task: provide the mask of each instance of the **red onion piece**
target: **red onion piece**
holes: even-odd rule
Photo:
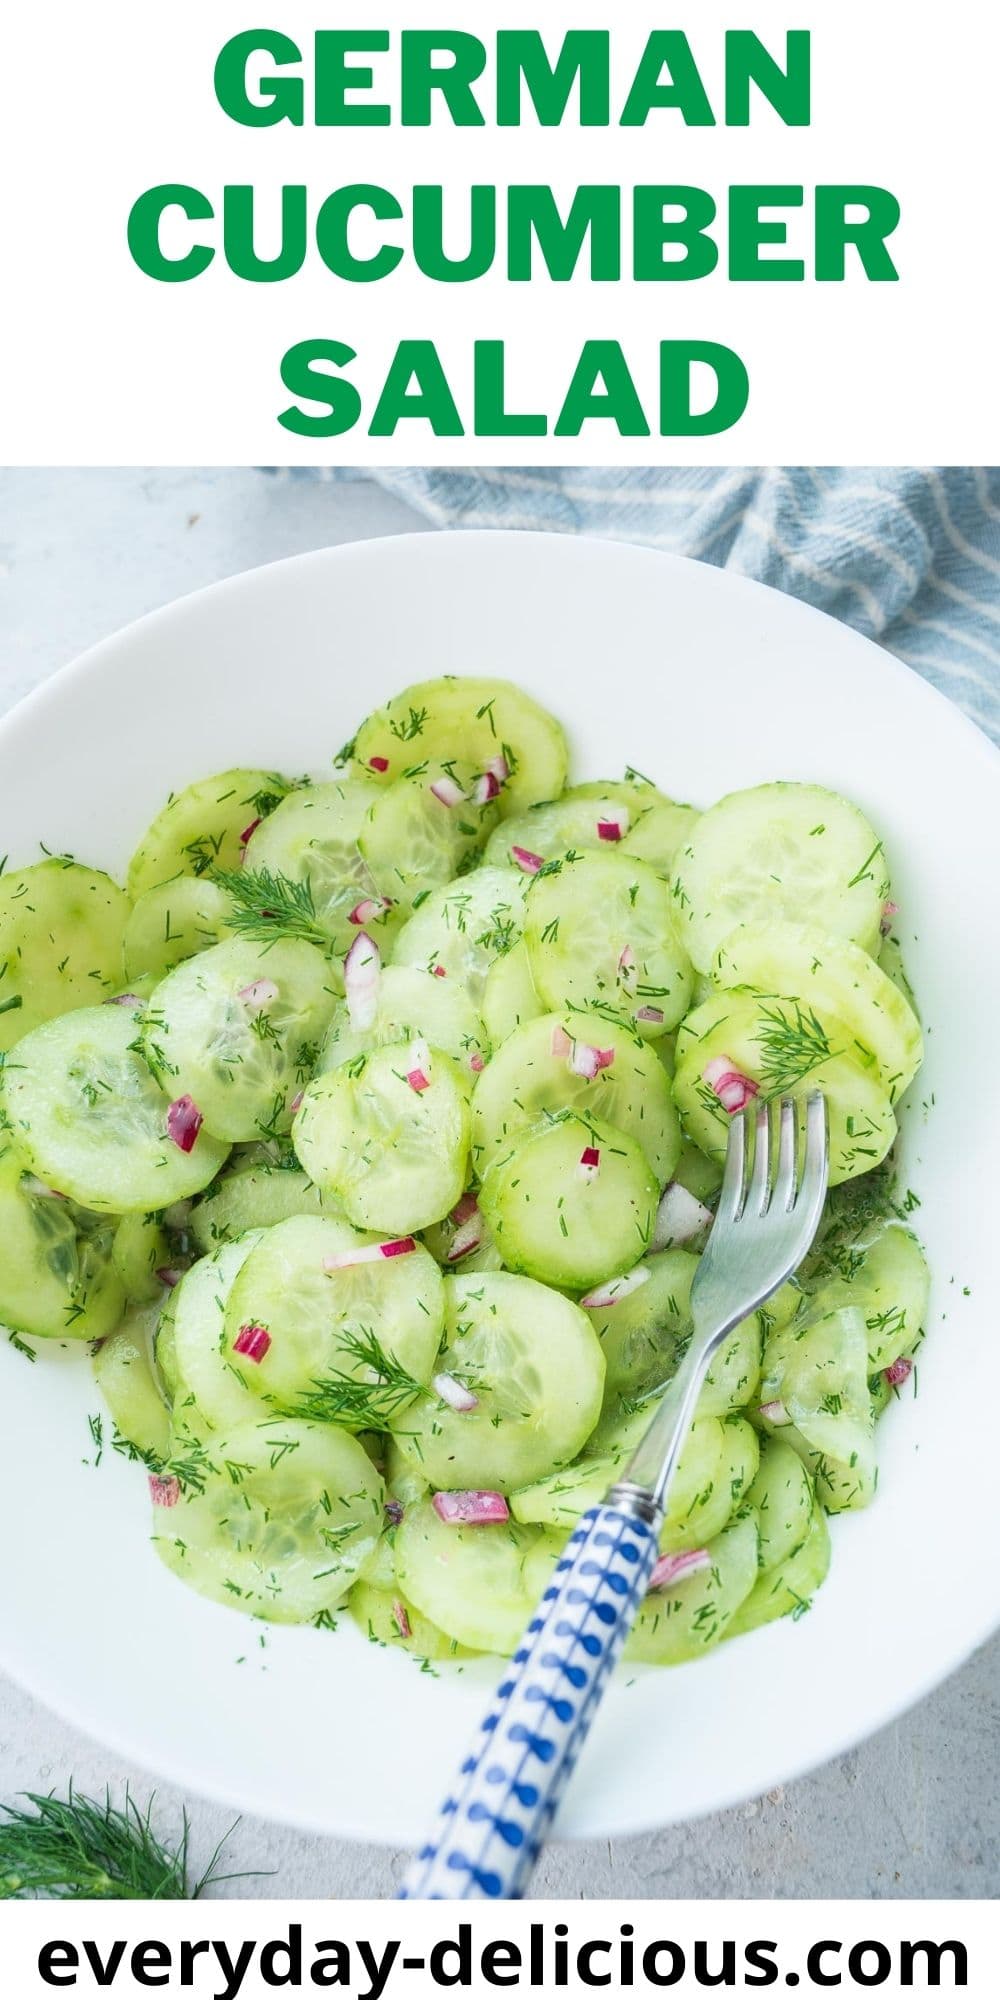
[[[466,801],[466,795],[455,779],[448,774],[444,774],[430,784],[429,789],[435,798],[445,807],[452,808]]]
[[[587,1146],[582,1151],[577,1170],[578,1178],[585,1182],[591,1182],[596,1179],[600,1168],[600,1149],[594,1146]]]
[[[439,1397],[449,1408],[458,1413],[467,1413],[478,1407],[479,1400],[477,1396],[455,1377],[443,1371],[432,1378],[431,1386]]]
[[[406,1080],[409,1086],[418,1095],[430,1087],[430,1079],[422,1069],[414,1068],[406,1073]]]
[[[187,1154],[193,1150],[203,1122],[202,1114],[189,1095],[184,1094],[168,1106],[166,1117],[166,1128],[168,1136],[181,1151]]]
[[[571,1072],[592,1081],[601,1070],[611,1066],[614,1060],[614,1050],[602,1050],[594,1046],[573,1041],[568,1059]]]
[[[124,993],[109,997],[101,1004],[125,1006],[136,1008],[143,1008],[146,1004],[142,997],[132,993]]]
[[[466,1524],[481,1525],[504,1522],[510,1518],[506,1499],[499,1492],[488,1490],[460,1490],[449,1492],[436,1492],[432,1499],[432,1505],[440,1520],[447,1524]]]
[[[785,1425],[791,1422],[785,1405],[779,1400],[772,1400],[760,1406],[760,1415],[767,1421],[777,1426]]]
[[[439,978],[443,978],[447,976],[446,968],[440,964],[436,964],[433,969],[433,976]]]
[[[67,1197],[32,1173],[25,1173],[21,1175],[20,1185],[23,1193],[35,1198],[44,1198],[65,1201]]]
[[[273,980],[260,978],[238,992],[237,996],[252,1018],[258,1015],[279,998],[279,988]]]
[[[892,919],[899,911],[899,905],[888,899],[883,905],[880,923],[880,932],[883,937],[890,935],[892,925]]]
[[[571,1037],[561,1025],[557,1025],[552,1032],[550,1045],[553,1056],[559,1058],[571,1056],[574,1044]]]
[[[171,1290],[179,1284],[184,1274],[184,1270],[177,1267],[161,1267],[156,1270],[155,1275],[160,1284]]]
[[[392,906],[388,898],[369,896],[361,899],[349,913],[349,922],[361,927],[385,914]]]
[[[478,1204],[476,1195],[469,1190],[460,1199],[451,1212],[450,1218],[454,1223],[459,1224],[465,1221],[478,1212]]]
[[[406,1640],[413,1636],[408,1615],[405,1607],[400,1600],[395,1600],[392,1605],[392,1616],[400,1638]]]
[[[363,1031],[371,1027],[375,1020],[377,1011],[381,961],[378,947],[363,929],[352,943],[344,961],[344,978],[349,1020],[352,1028]]]
[[[293,1116],[297,1113],[301,1106],[305,1094],[304,1089],[298,1091],[291,1103],[290,1110]]]
[[[376,1263],[385,1258],[390,1258],[414,1252],[418,1246],[412,1236],[366,1245],[358,1245],[342,1252],[327,1256],[323,1261],[323,1269],[330,1274],[362,1263]]]
[[[663,1022],[664,1018],[663,1010],[655,1007],[644,1005],[636,1010],[634,1019],[652,1024],[659,1024]]]
[[[233,1345],[233,1351],[249,1361],[260,1364],[266,1356],[272,1344],[271,1336],[264,1326],[256,1322],[250,1322],[241,1326]]]
[[[181,1489],[179,1480],[174,1476],[150,1474],[148,1480],[148,1485],[153,1505],[167,1508],[175,1506],[180,1498]]]
[[[384,1511],[388,1525],[395,1527],[403,1521],[405,1509],[401,1500],[394,1498],[385,1502]]]
[[[636,962],[635,955],[630,945],[626,944],[619,955],[618,970],[620,974],[629,974],[635,968]]]
[[[239,841],[241,848],[245,849],[254,833],[261,823],[261,817],[259,816],[250,822],[248,826],[243,830],[239,836]]]
[[[605,1309],[613,1306],[621,1299],[647,1282],[651,1275],[649,1267],[641,1263],[628,1273],[608,1280],[594,1288],[579,1300],[582,1307],[593,1309]]]
[[[536,853],[514,844],[511,849],[512,857],[518,867],[527,874],[535,874],[545,865],[543,858]]]
[[[485,1058],[479,1051],[473,1051],[469,1057],[469,1065],[471,1070],[478,1075],[485,1067]]]
[[[682,1245],[711,1225],[713,1218],[712,1212],[678,1182],[670,1182],[664,1191],[659,1204],[649,1247],[654,1251]]]
[[[653,1568],[647,1588],[649,1592],[661,1590],[679,1581],[685,1577],[699,1572],[711,1566],[711,1556],[708,1550],[701,1549],[681,1553],[661,1555]]]
[[[724,1110],[731,1115],[746,1108],[759,1093],[759,1084],[736,1068],[731,1058],[724,1056],[710,1061],[703,1070],[703,1077],[718,1098]]]
[[[899,1387],[909,1378],[914,1365],[912,1359],[901,1357],[888,1366],[883,1372],[886,1380],[890,1387]]]
[[[456,1262],[478,1249],[483,1239],[484,1227],[477,1200],[474,1195],[466,1194],[452,1212],[451,1220],[456,1224],[455,1234],[447,1252],[447,1262]]]
[[[497,779],[498,785],[502,786],[507,780],[510,775],[510,768],[506,757],[501,753],[497,753],[487,760],[485,766],[485,771]]]
[[[368,761],[369,768],[383,775],[389,768],[389,759],[380,755],[376,755],[371,757]]]
[[[601,841],[617,842],[629,831],[630,815],[626,807],[618,807],[596,822],[598,836]]]
[[[476,780],[473,790],[472,797],[475,804],[482,806],[491,802],[500,795],[501,784],[493,772],[487,770]]]

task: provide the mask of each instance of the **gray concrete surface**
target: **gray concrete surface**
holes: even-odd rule
[[[786,1789],[718,1816],[634,1841],[553,1845],[535,1880],[537,1897],[990,1897],[1000,1892],[1000,1638],[909,1716],[849,1756]],[[232,572],[312,547],[421,526],[407,508],[362,482],[345,485],[237,471],[9,471],[0,472],[0,709],[87,645],[159,603]],[[304,1835],[260,1821],[243,1820],[227,1848],[231,1867],[269,1871],[257,1882],[235,1882],[227,1893],[301,1897],[385,1897],[394,1891],[401,1857],[381,1849]],[[0,1680],[0,1797],[75,1783],[88,1792],[128,1784],[143,1802],[154,1784],[148,1773],[122,1766],[10,1684]],[[197,1856],[207,1855],[233,1819],[225,1810],[189,1796]],[[177,1823],[184,1801],[168,1787],[160,1787],[157,1812],[166,1829]]]

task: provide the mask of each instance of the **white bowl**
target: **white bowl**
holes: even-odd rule
[[[108,640],[33,695],[0,726],[0,847],[17,863],[37,858],[39,841],[120,873],[140,832],[170,787],[239,761],[321,773],[365,711],[408,682],[444,672],[497,674],[519,680],[568,724],[579,775],[617,775],[631,761],[675,796],[706,802],[733,788],[780,777],[814,780],[848,792],[884,832],[910,965],[928,1026],[928,1058],[904,1117],[906,1168],[936,1278],[917,1399],[906,1392],[880,1428],[881,1483],[871,1510],[834,1523],[834,1567],[809,1615],[723,1647],[696,1666],[618,1676],[571,1788],[558,1830],[575,1836],[619,1835],[710,1811],[789,1779],[854,1744],[924,1695],[1000,1623],[1000,1567],[987,1556],[995,1507],[997,1282],[992,1270],[990,1111],[997,1112],[995,1009],[1000,977],[995,875],[1000,848],[997,753],[957,710],[877,647],[795,600],[710,568],[622,545],[538,535],[447,534],[357,544],[256,570],[177,603]],[[108,1745],[194,1791],[315,1830],[405,1844],[419,1840],[495,1676],[489,1662],[430,1678],[405,1657],[369,1647],[346,1617],[336,1634],[259,1627],[181,1587],[150,1551],[144,1473],[108,1452],[94,1471],[86,1418],[98,1405],[85,1354],[45,1351],[34,1367],[0,1341],[5,1438],[0,1470],[4,1539],[0,1663],[44,1701]]]

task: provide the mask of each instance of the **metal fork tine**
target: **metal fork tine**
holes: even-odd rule
[[[803,1212],[803,1228],[816,1226],[825,1196],[827,1183],[828,1115],[825,1097],[820,1091],[812,1092],[807,1100],[805,1119],[806,1137],[804,1161],[797,1204],[797,1208]]]
[[[786,1098],[780,1101],[778,1155],[771,1205],[772,1210],[789,1211],[794,1204],[796,1196],[799,1118],[796,1101]]]
[[[765,1209],[769,1177],[771,1120],[769,1104],[762,1104],[757,1110],[755,1122],[753,1163],[747,1193],[745,1212],[748,1217],[761,1214]]]
[[[732,1221],[738,1216],[742,1207],[746,1160],[747,1121],[744,1113],[740,1112],[733,1118],[729,1130],[723,1180],[717,1207],[717,1215]]]

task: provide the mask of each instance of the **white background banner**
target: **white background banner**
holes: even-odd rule
[[[275,10],[243,0],[36,1],[7,10],[0,227],[5,302],[0,329],[0,463],[992,462],[1000,459],[1000,399],[996,396],[995,103],[1000,14],[981,0],[951,0],[947,8],[911,0],[839,0],[837,7],[794,7],[789,0],[684,0],[668,12],[645,1],[548,0],[543,37],[553,60],[567,29],[611,29],[611,123],[582,129],[575,89],[561,126],[542,129],[527,99],[519,128],[496,128],[496,31],[538,27],[538,0],[483,0],[480,6],[422,10],[409,0],[321,10],[324,26],[388,32],[389,51],[351,58],[373,72],[350,102],[388,105],[389,125],[317,128],[312,122],[314,8],[286,0]],[[357,257],[388,241],[404,252],[391,276],[358,284],[330,274],[311,235],[302,271],[280,282],[247,283],[225,266],[220,215],[225,184],[255,189],[257,255],[278,253],[282,186],[306,187],[309,224],[330,191],[357,182],[389,190],[404,211],[398,222],[355,216],[349,239]],[[554,282],[536,257],[532,283],[508,281],[505,191],[511,183],[551,186],[563,215],[581,182],[622,188],[622,279],[592,282],[585,253],[570,282]],[[634,282],[631,261],[631,190],[634,185],[693,185],[715,197],[716,273],[687,283]],[[674,340],[716,341],[738,352],[750,377],[746,415],[716,437],[659,436],[659,343]],[[249,130],[221,110],[212,84],[217,56],[229,36],[265,25],[295,39],[304,59],[281,73],[305,78],[306,123]],[[455,128],[440,98],[428,129],[400,124],[400,30],[476,30],[488,55],[476,92],[485,124]],[[844,282],[815,282],[816,184],[882,186],[898,196],[902,218],[889,243],[899,282],[869,282],[850,250]],[[755,89],[749,127],[725,125],[724,31],[750,27],[783,62],[786,29],[812,31],[812,118],[808,128],[787,126]],[[308,340],[333,340],[356,355],[345,371],[357,394],[358,418],[339,438],[298,437],[277,421],[292,400],[280,377],[283,355]],[[414,185],[443,186],[447,251],[456,258],[468,249],[471,184],[498,189],[497,245],[493,266],[474,282],[438,283],[416,269],[409,236]],[[638,130],[617,123],[649,34],[665,26],[684,29],[717,124],[689,127],[676,109],[656,108]],[[785,220],[789,240],[760,254],[804,259],[804,282],[729,281],[727,189],[747,184],[803,187],[803,205],[764,207],[765,217]],[[585,340],[618,341],[652,434],[624,438],[609,420],[589,419],[576,437],[552,435]],[[126,233],[131,207],[144,190],[176,181],[201,192],[217,217],[194,225],[172,210],[161,237],[170,256],[200,241],[216,251],[209,269],[189,282],[157,283],[130,259]],[[463,432],[437,437],[424,417],[404,417],[388,437],[368,430],[399,340],[433,341]],[[505,342],[507,409],[545,419],[546,436],[475,436],[474,342]],[[251,92],[273,65],[250,64]]]

